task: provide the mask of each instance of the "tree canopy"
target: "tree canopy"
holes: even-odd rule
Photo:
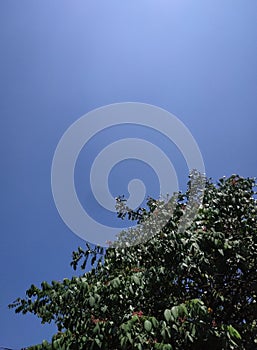
[[[33,285],[27,290],[25,299],[18,298],[10,307],[14,307],[16,312],[33,313],[41,319],[42,323],[53,322],[57,325],[57,332],[53,337],[51,342],[43,341],[41,345],[32,346],[30,350],[53,349],[78,350],[131,350],[138,349],[187,350],[257,349],[257,217],[256,184],[255,179],[233,175],[228,178],[221,178],[217,183],[207,180],[202,202],[193,221],[183,229],[179,229],[179,223],[189,203],[189,190],[184,194],[180,193],[177,197],[173,212],[165,226],[146,242],[129,246],[92,247],[88,244],[74,252],[71,264],[74,269],[82,269],[80,276],[60,281],[42,282],[41,287]],[[127,209],[124,200],[120,199],[119,217],[127,216],[139,222],[132,234],[142,229],[150,213],[154,213],[158,205],[164,205],[161,201],[149,199],[147,209],[140,209],[135,212]],[[93,268],[88,272],[83,272],[90,263]]]

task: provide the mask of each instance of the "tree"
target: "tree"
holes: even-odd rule
[[[216,185],[211,180],[207,180],[202,203],[193,222],[183,230],[178,229],[180,220],[189,203],[189,192],[179,194],[171,217],[161,231],[156,233],[147,243],[130,246],[111,246],[106,249],[87,245],[86,249],[79,248],[73,254],[72,265],[74,269],[79,268],[85,269],[88,262],[92,264],[92,270],[71,279],[65,279],[61,282],[54,281],[50,284],[43,281],[40,288],[33,285],[27,290],[25,299],[18,298],[10,307],[15,307],[16,312],[32,313],[41,318],[42,323],[55,322],[58,332],[53,336],[51,344],[45,341],[40,345],[31,347],[32,350],[49,349],[79,350],[84,349],[127,350],[158,349],[189,350],[256,349],[257,345],[257,204],[255,197],[256,183],[254,179],[233,175],[228,178],[221,178]],[[131,239],[140,231],[158,205],[164,207],[163,202],[149,199],[148,210],[140,209],[136,212],[127,209],[124,201],[120,198],[119,217],[127,215],[138,222]],[[188,184],[192,189],[192,178]]]

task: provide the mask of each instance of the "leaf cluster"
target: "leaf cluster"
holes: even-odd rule
[[[181,218],[189,205],[195,205],[189,202],[189,191],[193,189],[190,181],[188,193],[178,195],[171,215],[161,230],[156,232],[146,243],[129,246],[117,244],[106,249],[87,245],[85,249],[79,248],[73,255],[72,265],[74,269],[82,268],[81,276],[50,283],[42,282],[40,289],[33,285],[28,289],[24,299],[18,298],[11,306],[18,312],[35,314],[43,323],[54,322],[57,327],[57,333],[53,336],[51,344],[45,341],[42,344],[29,348],[33,350],[49,349],[81,350],[86,349],[125,350],[144,349],[183,350],[207,349],[211,350],[234,349],[251,350],[257,347],[257,216],[256,183],[254,179],[233,175],[228,178],[221,178],[216,185],[210,180],[206,180],[206,185],[201,204],[194,219],[183,230],[179,229]],[[124,217],[127,211],[131,218],[138,221],[138,225],[130,235],[123,234],[121,241],[132,239],[143,231],[144,225],[157,207],[165,208],[163,202],[149,199],[149,208],[135,212],[127,210],[125,201],[120,201],[121,206],[120,217]],[[88,273],[83,271],[90,263],[93,267]]]

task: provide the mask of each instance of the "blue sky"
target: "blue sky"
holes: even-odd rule
[[[214,179],[234,173],[252,177],[257,175],[257,137],[257,5],[255,0],[131,0],[127,1],[49,0],[40,1],[28,0],[2,0],[0,4],[0,38],[1,42],[0,71],[1,76],[0,85],[1,194],[0,301],[0,346],[18,348],[40,342],[44,338],[49,339],[55,328],[51,326],[41,326],[39,321],[33,316],[16,315],[7,309],[7,305],[17,297],[22,296],[31,283],[38,284],[42,281],[60,280],[72,274],[69,264],[72,250],[83,244],[83,240],[70,231],[57,212],[51,192],[51,164],[55,149],[62,135],[71,124],[90,110],[112,103],[134,101],[156,105],[176,115],[189,129],[199,145],[204,159],[207,176]],[[80,182],[81,176],[78,172],[76,182]]]

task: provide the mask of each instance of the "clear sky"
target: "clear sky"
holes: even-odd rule
[[[64,223],[56,210],[51,191],[51,164],[56,146],[66,129],[79,118],[92,109],[116,102],[133,101],[148,103],[164,108],[178,117],[189,129],[199,145],[204,159],[207,176],[215,179],[235,173],[252,177],[257,176],[257,0],[101,0],[22,0],[0,0],[0,112],[1,197],[0,292],[0,346],[19,348],[40,342],[44,338],[49,339],[55,328],[50,326],[41,326],[39,321],[33,316],[16,315],[7,309],[7,305],[17,297],[22,296],[31,283],[38,284],[44,280],[61,279],[73,273],[69,265],[72,251],[84,243]],[[145,169],[138,167],[143,174]],[[79,172],[76,181],[80,182]]]

